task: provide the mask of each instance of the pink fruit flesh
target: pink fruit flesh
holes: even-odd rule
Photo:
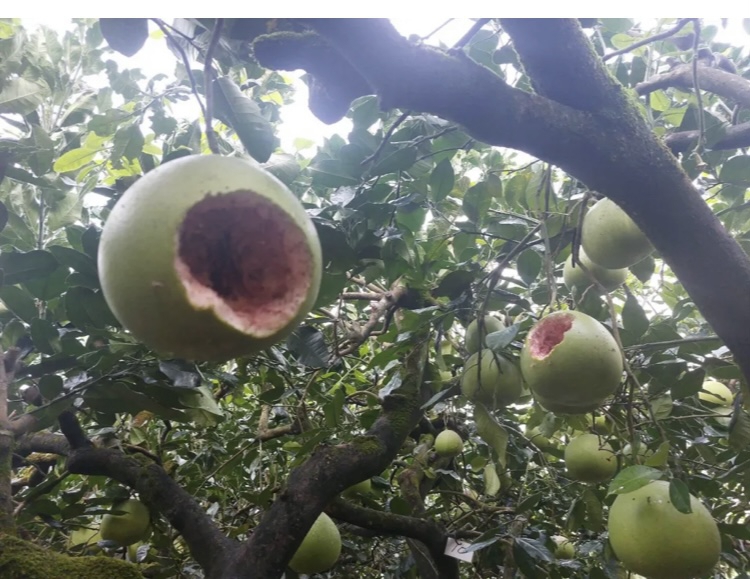
[[[283,210],[263,196],[248,191],[239,191],[226,194],[208,197],[191,207],[181,225],[178,235],[178,250],[175,265],[192,304],[199,308],[214,309],[219,316],[240,331],[261,337],[269,335],[288,324],[306,299],[311,281],[313,260],[306,236],[294,220]]]
[[[530,337],[531,355],[535,358],[540,359],[546,357],[554,348],[558,344],[563,340],[564,334],[573,326],[573,316],[564,314],[546,318],[541,321],[532,332]]]

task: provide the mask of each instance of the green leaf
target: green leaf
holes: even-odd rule
[[[34,279],[43,278],[50,275],[58,266],[57,261],[50,252],[39,250],[33,250],[28,252],[3,252],[0,256],[0,268],[3,272],[3,279],[6,284],[12,285]]]
[[[447,297],[451,299],[456,299],[464,293],[469,291],[472,284],[476,278],[476,274],[466,270],[455,270],[446,274],[441,280],[433,292],[434,297]]]
[[[314,161],[309,168],[312,174],[313,184],[317,186],[333,188],[338,187],[355,185],[359,184],[359,176],[361,173],[361,169],[334,159],[325,159]]]
[[[520,324],[512,324],[512,325],[498,331],[486,335],[485,342],[490,350],[499,354],[503,352],[511,343],[515,338],[520,328]]]
[[[464,196],[462,206],[464,214],[468,217],[471,222],[478,224],[482,223],[485,219],[491,204],[492,196],[486,183],[480,182],[469,189]]]
[[[750,156],[744,155],[738,155],[731,158],[723,164],[720,171],[719,178],[722,182],[740,185],[744,187],[750,186]]]
[[[537,540],[527,538],[519,537],[514,540],[514,555],[516,552],[516,547],[519,547],[521,551],[535,561],[540,561],[551,562],[555,560],[553,556],[542,542]]]
[[[312,368],[324,368],[328,366],[331,358],[331,353],[326,342],[324,334],[317,329],[311,326],[300,326],[287,340],[287,346],[297,359],[299,363]]]
[[[495,464],[490,462],[485,465],[483,473],[484,477],[484,494],[488,496],[493,497],[497,495],[501,488],[501,482]]]
[[[663,90],[654,91],[650,94],[649,103],[652,109],[656,111],[665,111],[669,109],[671,102]]]
[[[22,77],[18,77],[9,80],[5,80],[0,86],[0,114],[11,114],[26,115],[36,110],[37,108],[49,94],[49,89],[46,84],[39,82],[32,81]]]
[[[685,372],[679,379],[672,384],[670,391],[673,398],[678,400],[684,398],[697,394],[701,389],[706,373],[702,367],[697,369]]]
[[[118,129],[113,138],[113,147],[110,156],[110,160],[115,168],[122,168],[122,158],[132,161],[139,158],[142,152],[145,141],[144,137],[138,125],[133,124]]]
[[[648,329],[649,325],[649,321],[643,309],[634,295],[629,292],[622,310],[622,320],[624,328],[635,337],[641,337]]]
[[[68,267],[84,275],[96,278],[98,275],[96,262],[90,256],[67,247],[54,245],[47,247],[49,251],[61,265]]]
[[[245,96],[231,78],[224,76],[214,80],[213,85],[215,112],[215,116],[228,126],[233,129],[250,156],[262,163],[268,161],[277,145],[277,139],[274,134],[274,129],[270,122],[263,116],[260,108],[255,101]]]
[[[535,493],[524,498],[517,506],[515,511],[517,515],[519,515],[526,511],[530,510],[534,508],[540,503],[544,496],[543,493]]]
[[[36,298],[43,301],[48,301],[61,295],[66,291],[67,287],[66,279],[68,279],[69,273],[66,268],[58,266],[52,273],[42,278],[38,278],[27,281],[23,284],[24,288]]]
[[[33,298],[24,290],[15,286],[4,286],[0,288],[0,299],[12,313],[25,322],[30,323],[33,319],[38,317],[38,312],[36,304]]]
[[[36,318],[31,321],[30,333],[35,346],[41,353],[51,355],[59,352],[59,335],[57,330],[51,322],[44,319]]]
[[[635,275],[637,279],[643,283],[645,283],[649,281],[653,275],[656,265],[654,258],[651,255],[646,257],[629,268],[631,272]]]
[[[543,260],[539,253],[533,250],[525,250],[518,256],[517,265],[518,273],[524,282],[530,285],[534,281],[535,281],[541,270],[543,264]]]
[[[300,165],[293,155],[286,154],[274,154],[262,167],[272,174],[288,186],[292,184],[301,171]]]
[[[684,514],[691,514],[692,510],[690,502],[690,494],[688,486],[682,481],[678,479],[671,479],[669,486],[669,490],[670,500],[674,507],[680,512]]]
[[[603,530],[604,526],[603,508],[601,502],[592,489],[588,488],[585,488],[582,493],[581,497],[586,509],[586,517],[584,525],[588,530],[595,531],[599,531]]]
[[[64,173],[78,170],[92,162],[99,151],[83,148],[79,148],[68,151],[55,161],[53,166],[53,170],[58,173]]]
[[[507,446],[509,437],[507,432],[486,409],[481,403],[476,403],[474,411],[474,418],[478,434],[482,440],[488,444],[493,450],[497,458],[497,462],[504,471],[507,465],[506,458]]]
[[[622,494],[634,491],[653,481],[661,479],[663,475],[662,471],[646,466],[638,465],[625,468],[620,471],[614,479],[610,483],[608,490],[608,494]]]
[[[455,174],[451,163],[449,159],[445,159],[438,163],[430,175],[429,182],[432,201],[439,202],[448,196],[454,187],[455,181]]]
[[[737,450],[744,450],[750,443],[750,416],[747,412],[741,405],[737,405],[734,411],[729,430],[729,442],[732,447]]]
[[[372,168],[370,172],[372,176],[378,176],[396,172],[407,169],[415,163],[417,155],[417,150],[413,147],[404,147],[397,150],[382,159]]]

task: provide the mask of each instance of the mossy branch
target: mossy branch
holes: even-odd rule
[[[107,476],[137,491],[140,499],[152,512],[161,513],[184,538],[194,558],[206,572],[208,577],[222,577],[224,566],[237,545],[224,535],[195,499],[179,485],[158,465],[139,455],[127,456],[119,450],[84,446],[70,451],[66,465],[70,472],[76,474]]]
[[[229,573],[235,579],[271,579],[281,577],[288,563],[312,524],[333,498],[345,489],[365,479],[379,474],[391,463],[407,436],[419,421],[422,414],[421,405],[428,395],[423,388],[423,373],[430,342],[426,331],[415,342],[414,348],[403,358],[401,387],[383,400],[381,414],[368,431],[350,442],[333,446],[320,445],[305,463],[292,471],[285,486],[241,550]]]
[[[356,505],[342,499],[337,499],[328,505],[326,512],[336,519],[387,535],[397,535],[418,540],[428,548],[430,556],[434,562],[434,567],[440,570],[440,579],[454,579],[458,577],[458,566],[456,560],[444,555],[444,551],[448,534],[442,526],[433,520],[424,519],[388,513]]]

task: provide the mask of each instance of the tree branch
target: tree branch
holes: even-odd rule
[[[280,577],[310,527],[329,502],[346,488],[380,473],[390,464],[411,430],[418,422],[422,414],[420,407],[427,394],[422,388],[422,376],[430,342],[426,332],[415,343],[413,350],[406,355],[401,368],[402,386],[383,400],[381,414],[367,433],[350,442],[334,446],[320,445],[305,463],[292,471],[284,488],[240,552],[229,574],[233,579],[272,579]],[[267,556],[273,550],[274,557]]]
[[[746,122],[738,125],[726,127],[723,136],[716,141],[708,144],[707,148],[713,150],[725,150],[741,148],[750,146],[750,122]],[[700,135],[700,131],[696,130],[673,133],[667,136],[664,141],[673,153],[683,153],[689,150],[694,146]]]
[[[701,89],[731,100],[745,108],[750,107],[750,81],[738,75],[716,68],[701,64],[698,68]],[[678,66],[666,73],[654,76],[636,86],[635,90],[639,95],[643,96],[660,89],[675,87],[689,90],[693,88],[693,69],[691,63]]]
[[[38,432],[24,435],[15,442],[14,454],[25,456],[33,452],[50,453],[66,456],[70,452],[70,447],[65,437],[61,435],[47,432]]]
[[[326,507],[326,512],[334,518],[383,534],[403,536],[418,540],[426,545],[432,558],[440,572],[441,579],[453,579],[458,577],[458,567],[455,559],[444,555],[444,551],[448,534],[442,526],[433,520],[424,519],[388,513],[356,505],[343,499],[336,499]]]
[[[118,450],[85,446],[71,451],[67,461],[67,468],[71,473],[89,475],[106,476],[134,489],[138,492],[140,499],[154,512],[161,513],[184,538],[194,558],[206,572],[208,577],[228,577],[222,568],[237,545],[221,532],[214,522],[204,511],[195,499],[180,486],[159,466],[142,456],[127,456]]]

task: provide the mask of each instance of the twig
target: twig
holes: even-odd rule
[[[349,343],[344,349],[337,352],[337,357],[343,357],[352,354],[366,339],[372,335],[380,335],[386,332],[390,325],[394,312],[400,301],[406,294],[408,290],[403,286],[399,286],[393,290],[382,295],[379,301],[372,311],[369,319],[358,335],[349,339]],[[384,315],[383,327],[377,332],[375,329],[382,315]]]
[[[651,36],[622,49],[610,53],[602,57],[602,60],[606,62],[608,60],[615,57],[632,51],[640,47],[650,43],[668,38],[679,32],[682,28],[695,19],[689,18],[678,20],[678,23],[672,28],[664,32]],[[696,38],[699,36],[698,31],[696,31]]]
[[[703,150],[705,141],[705,127],[704,112],[702,102],[702,97],[700,89],[698,69],[699,67],[698,46],[701,32],[699,19],[695,19],[695,29],[694,33],[692,66],[693,84],[697,102],[697,109],[699,137],[694,148],[694,153],[699,153]]]
[[[361,161],[360,165],[364,166],[370,163],[374,163],[378,159],[384,148],[386,146],[396,129],[412,114],[411,111],[406,111],[399,116],[399,117],[391,126],[387,131],[378,147],[373,154],[367,157]]]
[[[648,343],[629,346],[624,348],[625,351],[663,350],[681,346],[685,344],[706,342],[713,341],[722,341],[718,336],[692,336],[680,339]]]
[[[455,19],[451,18],[450,18],[444,22],[437,27],[432,31],[426,35],[421,38],[422,42],[428,39],[450,23]]]
[[[201,98],[198,90],[196,81],[192,73],[190,60],[185,51],[174,39],[166,24],[159,19],[154,19],[154,21],[168,39],[172,39],[172,44],[179,53],[182,60],[191,85],[191,89],[201,110],[202,116],[206,119],[206,108]]]
[[[471,27],[455,44],[450,51],[455,51],[459,50],[465,46],[484,25],[488,23],[492,19],[486,18],[481,18],[476,21]]]
[[[480,311],[480,318],[486,311],[489,298],[498,282],[503,269],[505,269],[512,259],[519,253],[526,248],[529,241],[541,228],[543,222],[538,222],[519,243],[512,248],[501,262],[488,274],[483,279],[483,281],[489,280],[487,295],[486,295]]]
[[[383,295],[382,293],[355,292],[354,292],[344,292],[339,296],[344,300],[360,300],[375,301],[381,299]]]
[[[224,18],[217,18],[215,23],[210,42],[205,55],[204,72],[204,84],[206,103],[204,119],[206,127],[205,131],[209,148],[213,154],[220,154],[218,139],[212,125],[213,117],[213,70],[212,66],[213,54],[219,41],[224,22]]]

